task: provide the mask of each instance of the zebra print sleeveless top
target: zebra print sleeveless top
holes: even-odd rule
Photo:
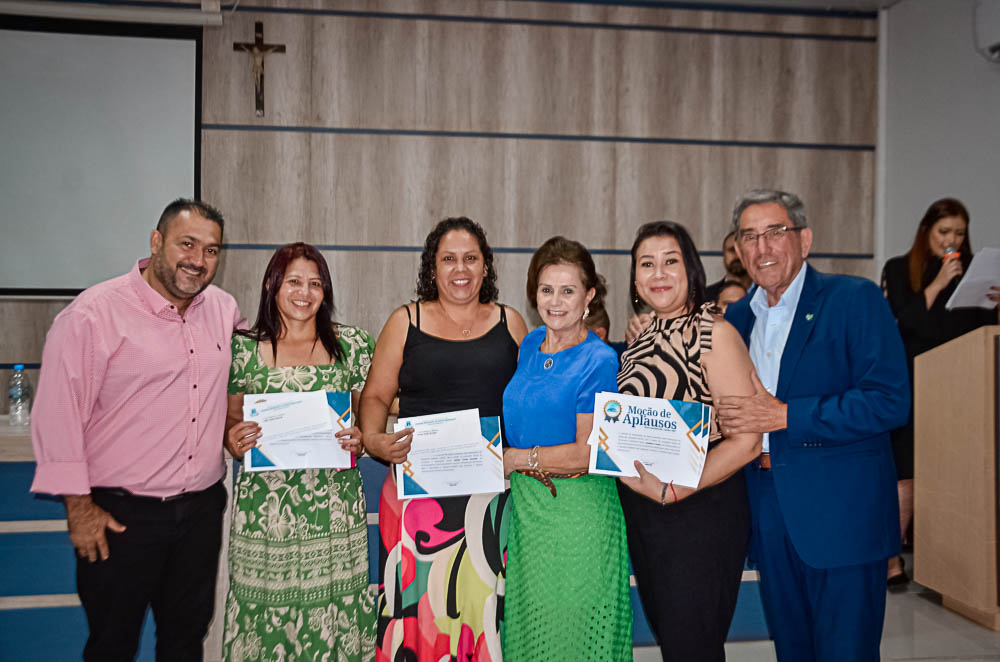
[[[694,401],[712,405],[712,398],[701,362],[701,355],[712,350],[712,333],[715,321],[714,315],[723,314],[714,302],[707,302],[694,312],[677,318],[663,320],[657,319],[623,352],[618,377],[619,393],[665,399]],[[713,408],[710,432],[710,445],[721,439],[716,412]]]

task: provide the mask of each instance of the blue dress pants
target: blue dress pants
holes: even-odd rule
[[[779,662],[876,662],[880,659],[879,648],[885,612],[887,560],[857,565],[824,569],[809,567],[798,555],[789,537],[778,501],[771,471],[755,469],[760,472],[758,517],[753,524],[754,547],[756,551],[762,601],[769,628],[774,641]]]

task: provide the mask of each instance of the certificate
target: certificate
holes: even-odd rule
[[[351,427],[351,395],[345,392],[314,391],[297,393],[248,394],[244,396],[244,419],[256,421],[261,427],[262,435],[255,446],[244,456],[244,471],[323,468],[343,469],[355,466],[352,454],[344,450],[334,433]]]
[[[479,418],[478,408],[440,414],[399,419],[394,427],[397,432],[411,426],[414,430],[411,447],[406,461],[395,466],[398,499],[439,497],[502,492],[504,488],[502,442],[499,417]]]
[[[991,286],[1000,286],[1000,249],[985,247],[975,254],[967,272],[963,276],[945,305],[949,311],[955,308],[978,307],[986,309],[992,309],[997,305],[987,297]]]
[[[700,480],[707,452],[712,407],[701,403],[640,397],[622,394],[602,392],[595,395],[594,425],[588,441],[591,445],[589,473],[614,476],[637,476],[633,461],[638,460],[661,481],[696,488]]]

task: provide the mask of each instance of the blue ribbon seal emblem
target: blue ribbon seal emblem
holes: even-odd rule
[[[622,413],[622,408],[619,402],[612,400],[606,403],[604,407],[605,422],[617,422]]]

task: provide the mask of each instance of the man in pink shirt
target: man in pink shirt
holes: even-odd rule
[[[244,323],[233,297],[210,284],[218,268],[224,220],[217,210],[199,201],[178,199],[166,207],[150,237],[151,257],[139,261],[129,273],[88,288],[57,316],[47,336],[32,423],[32,439],[37,465],[32,491],[64,495],[70,539],[77,552],[77,587],[90,629],[83,657],[87,660],[134,660],[146,608],[151,605],[156,622],[158,660],[202,660],[202,642],[211,619],[225,503],[223,443],[231,331]]]

